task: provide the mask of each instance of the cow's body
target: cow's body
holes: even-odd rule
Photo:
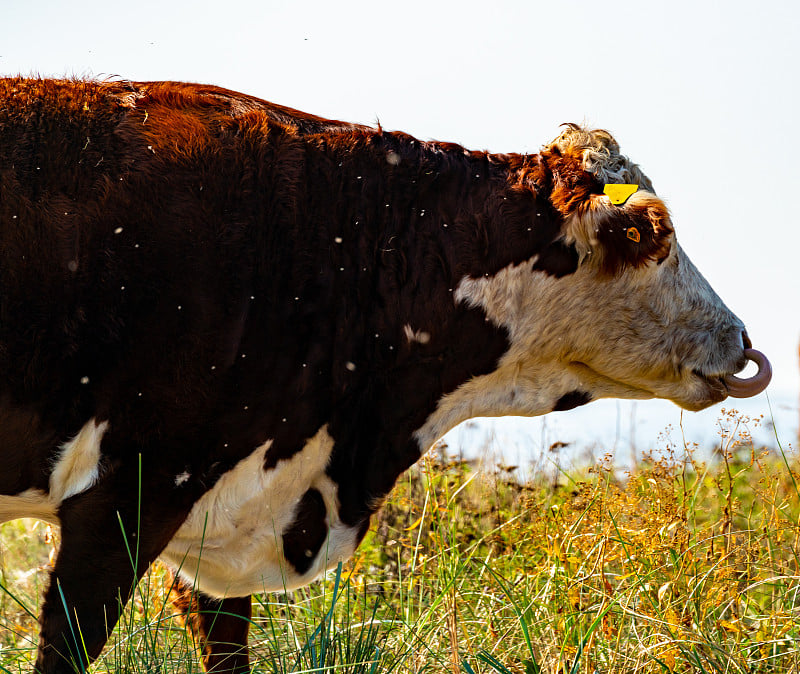
[[[299,586],[351,554],[395,479],[443,432],[473,415],[543,414],[605,397],[664,397],[696,410],[726,396],[724,378],[744,365],[743,325],[721,303],[675,243],[668,214],[637,167],[621,157],[611,136],[571,128],[538,155],[494,155],[317,118],[221,89],[191,85],[2,80],[0,95],[0,520],[32,515],[62,525],[62,543],[44,605],[38,669],[45,674],[70,671],[68,661],[96,657],[117,614],[116,596],[129,592],[133,578],[128,549],[138,555],[137,576],[158,556],[179,573],[179,591],[195,580],[201,595],[179,594],[178,605],[248,615],[250,593]],[[215,633],[195,614],[209,667],[246,669],[246,623],[216,618]],[[637,182],[642,189],[618,207],[602,195],[604,182]],[[76,647],[60,594],[80,623],[87,654]]]

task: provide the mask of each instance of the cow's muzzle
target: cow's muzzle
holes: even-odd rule
[[[751,378],[743,379],[731,374],[724,377],[723,381],[728,390],[728,395],[735,398],[744,398],[756,395],[764,390],[770,382],[772,375],[772,367],[765,355],[757,350],[750,348],[745,348],[744,353],[745,357],[758,365],[758,372]]]

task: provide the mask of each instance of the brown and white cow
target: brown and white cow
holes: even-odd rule
[[[0,520],[32,516],[60,525],[62,540],[42,609],[37,672],[60,674],[97,657],[134,582],[158,557],[176,572],[176,603],[191,615],[209,670],[245,672],[249,594],[301,586],[352,553],[396,478],[441,435],[464,419],[486,415],[540,415],[606,397],[665,398],[694,411],[733,395],[754,395],[769,382],[769,364],[750,347],[742,322],[727,309],[677,245],[668,211],[638,167],[622,155],[610,134],[569,126],[537,155],[496,155],[312,116],[219,88],[186,84],[7,79],[0,81]],[[622,182],[639,185],[625,203],[612,203],[603,186]],[[734,378],[750,357],[760,364],[752,380]]]

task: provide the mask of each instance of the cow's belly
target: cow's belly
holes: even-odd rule
[[[357,544],[357,532],[339,521],[336,486],[324,472],[334,443],[324,427],[295,456],[280,461],[272,468],[264,470],[264,459],[271,442],[260,447],[223,476],[195,505],[186,521],[162,553],[161,559],[188,582],[193,583],[203,592],[215,597],[238,596],[299,587],[351,555]],[[301,574],[283,555],[283,534],[293,525],[303,496],[310,489],[316,489],[325,501],[327,536],[319,550],[309,551],[310,562]]]

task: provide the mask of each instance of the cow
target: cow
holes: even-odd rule
[[[666,398],[689,410],[700,410],[731,395],[745,397],[763,391],[770,378],[769,361],[752,347],[741,321],[724,305],[676,242],[669,212],[646,176],[607,132],[568,125],[536,154],[495,154],[314,116],[222,88],[182,83],[5,78],[0,83],[0,521],[30,516],[61,526],[61,541],[42,605],[36,671],[45,674],[81,671],[99,655],[135,582],[157,558],[174,572],[174,604],[188,616],[207,671],[246,673],[250,594],[301,587],[352,554],[396,479],[448,430],[473,416],[542,415],[606,398]],[[735,377],[750,359],[759,364],[751,378]]]

